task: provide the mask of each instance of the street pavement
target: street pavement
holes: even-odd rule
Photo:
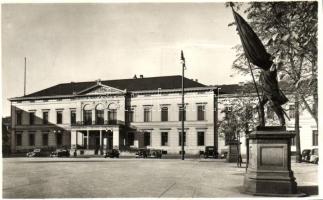
[[[3,158],[3,198],[101,198],[124,197],[250,197],[250,195],[243,194],[241,190],[245,168],[238,168],[235,163],[227,163],[223,160],[188,159],[183,161],[172,159],[121,159],[87,158]],[[294,163],[293,161],[292,166],[298,185],[301,190],[309,193],[309,195],[317,195],[318,175],[318,165],[306,163]]]

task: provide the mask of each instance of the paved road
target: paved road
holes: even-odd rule
[[[119,197],[247,197],[248,195],[240,193],[243,180],[244,168],[237,168],[235,164],[230,163],[226,163],[222,160],[204,160],[194,159],[185,161],[169,159],[156,160],[152,159],[114,159],[92,158],[5,158],[3,161],[3,198],[96,198]],[[294,163],[293,168],[299,186],[313,186],[317,185],[317,165],[309,164],[298,164]]]

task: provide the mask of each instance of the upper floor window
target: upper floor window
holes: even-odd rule
[[[69,111],[71,112],[71,124],[74,125],[76,124],[76,111],[74,110]]]
[[[128,122],[134,122],[134,108],[132,107],[131,106],[128,110],[127,117],[128,115]]]
[[[57,119],[56,117],[57,120],[57,124],[62,124],[63,116],[63,115],[62,111],[57,111],[56,114]]]
[[[109,123],[115,123],[117,120],[117,109],[110,109],[108,112],[108,117]]]
[[[180,106],[179,109],[179,121],[182,121],[183,118],[183,121],[186,121],[186,110],[184,106],[184,110],[182,106]]]
[[[162,107],[161,110],[161,121],[168,121],[168,107]]]
[[[16,125],[21,125],[22,123],[22,111],[20,110],[19,109],[16,113]]]
[[[34,125],[35,123],[35,112],[30,112],[29,115],[29,123],[30,125]]]
[[[83,121],[85,125],[91,125],[92,123],[92,110],[83,110]]]
[[[43,114],[43,124],[48,124],[49,111],[48,113],[48,111],[44,111]]]
[[[102,104],[99,104],[96,108],[95,114],[96,120],[95,118],[96,124],[102,125],[103,123],[104,125],[104,108]]]
[[[144,122],[148,122],[152,121],[152,115],[151,108],[149,107],[145,107],[144,110]]]
[[[205,120],[205,105],[198,105],[197,108],[197,119],[198,121],[202,121]]]
[[[151,141],[150,132],[144,132],[144,146],[150,146],[151,145]]]
[[[295,118],[295,105],[289,105],[289,117],[291,118]]]
[[[312,133],[312,145],[314,146],[318,146],[318,131],[317,130],[313,130]]]

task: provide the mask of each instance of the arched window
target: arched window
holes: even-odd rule
[[[95,114],[96,120],[96,124],[101,125],[105,124],[104,123],[104,106],[101,104],[100,104],[96,106]]]
[[[86,105],[85,107],[84,105],[83,112],[83,123],[86,125],[91,125],[92,123],[92,110],[90,106],[91,105]]]
[[[108,120],[109,122],[107,123],[112,124],[116,124],[117,120],[117,105],[113,103],[109,105],[108,116]]]

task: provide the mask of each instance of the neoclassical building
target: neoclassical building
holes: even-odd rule
[[[181,147],[181,111],[183,107],[181,103],[182,76],[165,76],[164,77],[138,78],[116,80],[70,83],[61,84],[27,95],[20,97],[11,98],[12,134],[11,148],[12,152],[23,151],[34,148],[55,148],[65,146],[73,149],[77,149],[78,153],[93,154],[100,154],[109,149],[116,148],[122,150],[128,150],[132,148],[155,148],[164,150],[170,153],[179,154]],[[217,88],[204,85],[196,81],[185,78],[185,93],[184,118],[185,122],[184,137],[185,153],[196,154],[206,146],[211,146],[218,142],[214,124],[215,116],[215,100]]]
[[[108,149],[116,148],[125,151],[140,148],[148,148],[161,149],[170,154],[179,154],[181,150],[181,111],[183,107],[181,101],[182,76],[165,76],[161,77],[138,78],[115,80],[69,83],[60,84],[37,92],[20,97],[11,98],[11,115],[12,119],[11,140],[11,152],[27,151],[33,148],[48,148],[53,149],[65,146],[72,149],[76,149],[78,154],[87,154],[91,155],[104,153]],[[185,122],[184,135],[185,154],[197,154],[207,146],[215,146],[219,153],[226,149],[225,140],[216,129],[216,121],[223,119],[225,113],[237,99],[246,98],[241,96],[241,92],[245,86],[237,84],[213,86],[207,86],[196,81],[185,78],[185,93],[184,118]],[[315,122],[307,111],[303,109],[300,113],[300,125],[301,145],[302,149],[318,147],[318,132]],[[291,120],[286,122],[287,130],[294,131],[294,103],[292,99],[284,107]],[[275,120],[275,114],[267,112],[267,118]],[[241,148],[243,155],[245,152],[245,140],[241,139],[242,144]],[[295,151],[294,141],[292,141],[292,151]]]

